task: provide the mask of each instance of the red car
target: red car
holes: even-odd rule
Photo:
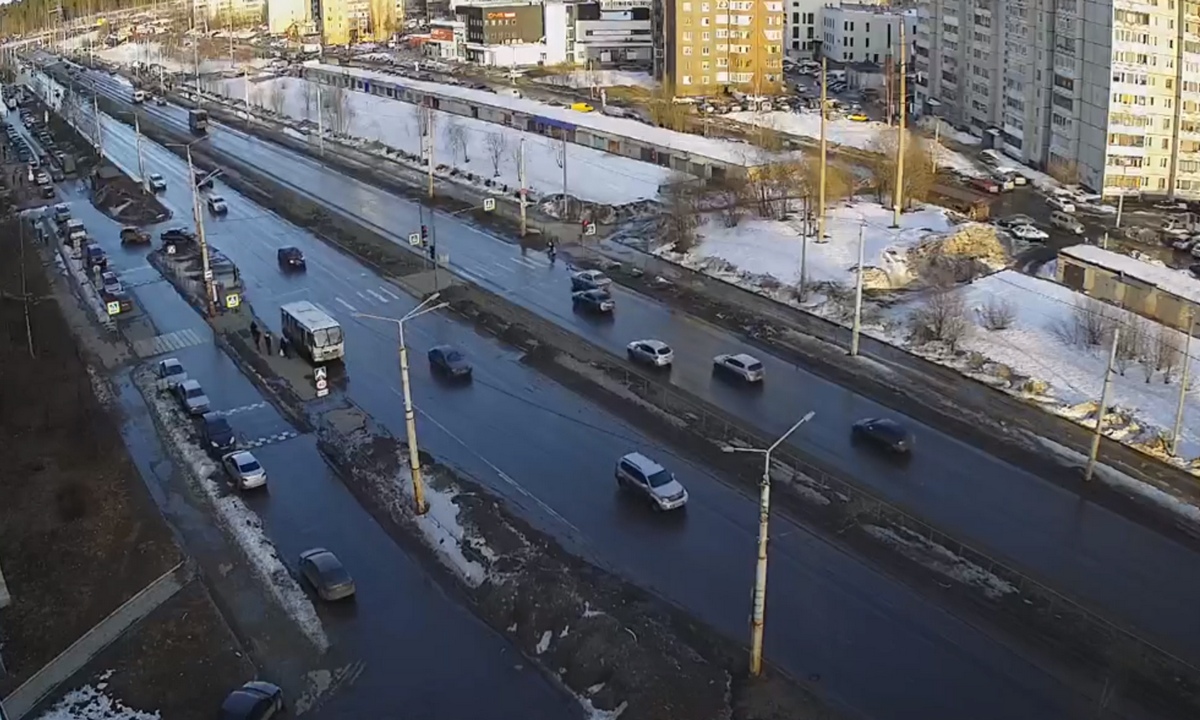
[[[967,185],[974,189],[985,193],[994,194],[999,194],[1001,190],[1000,184],[993,180],[988,178],[980,178],[974,177],[967,180]]]

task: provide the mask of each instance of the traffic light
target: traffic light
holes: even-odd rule
[[[428,241],[429,235],[428,227],[425,225],[421,225],[420,231],[422,243],[426,243]]]

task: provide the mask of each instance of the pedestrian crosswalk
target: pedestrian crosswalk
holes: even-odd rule
[[[146,358],[171,352],[188,347],[204,344],[205,340],[199,333],[190,329],[186,329],[156,336],[152,338],[138,340],[133,343],[133,348],[138,357]]]
[[[223,416],[228,416],[264,408],[268,405],[264,400],[259,402],[225,410],[213,411],[217,414]]]
[[[243,440],[238,445],[243,449],[256,449],[267,445],[285,441],[299,436],[296,431],[285,431],[283,432],[265,436],[250,440]]]

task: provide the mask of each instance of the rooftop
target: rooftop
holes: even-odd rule
[[[466,87],[414,80],[407,77],[356,67],[330,65],[310,60],[304,65],[318,68],[331,73],[348,75],[365,81],[378,81],[419,91],[458,99],[478,105],[502,108],[616,136],[628,138],[669,150],[717,161],[731,166],[752,167],[768,163],[761,150],[750,144],[683,133],[629,119],[612,117],[598,112],[585,113],[548,105],[529,99],[511,97]]]
[[[1181,271],[1149,263],[1092,245],[1076,245],[1059,250],[1060,254],[1075,258],[1081,261],[1119,273],[1154,287],[1163,292],[1200,304],[1200,280],[1195,279]]]

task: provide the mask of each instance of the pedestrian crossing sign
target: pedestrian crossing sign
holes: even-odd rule
[[[109,301],[106,305],[106,309],[109,316],[114,316],[120,313],[121,306],[119,301]]]
[[[410,245],[415,246],[421,246],[421,235],[418,233],[413,233],[408,236],[408,238]]]
[[[496,204],[496,200],[493,198],[486,198],[483,202],[483,208],[486,212],[490,212],[495,210]]]
[[[236,293],[231,293],[225,296],[225,304],[228,309],[236,309],[240,304],[240,295]]]

